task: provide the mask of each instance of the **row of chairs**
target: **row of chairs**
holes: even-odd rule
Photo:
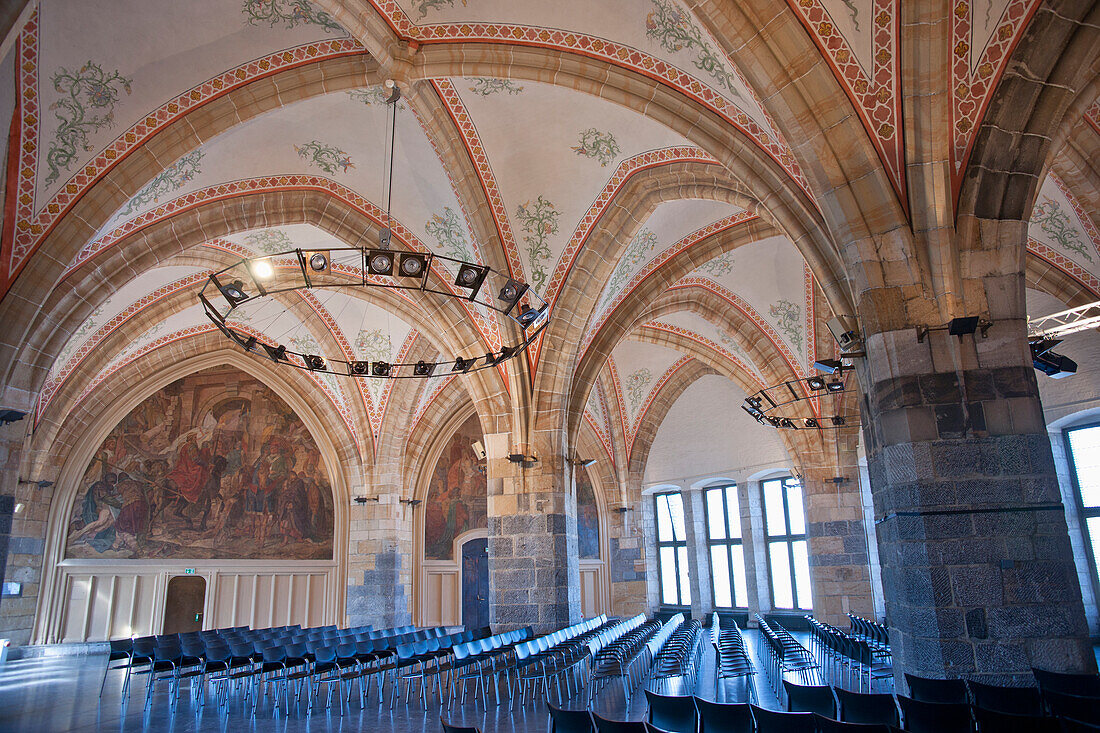
[[[861,617],[847,612],[850,622],[850,634],[869,642],[873,647],[889,651],[890,647],[888,628],[879,622]]]
[[[651,679],[656,681],[660,685],[671,679],[680,678],[685,680],[690,689],[694,689],[696,682],[696,671],[698,667],[701,651],[702,627],[698,620],[692,620],[675,628],[664,643],[656,650],[651,671]]]
[[[796,673],[804,684],[811,684],[816,681],[819,671],[819,666],[812,654],[785,629],[777,623],[773,627],[759,614],[754,614],[760,630],[758,645],[758,657],[769,659],[768,676],[775,694],[779,696],[782,690],[780,683],[785,673]]]
[[[559,704],[580,692],[583,683],[588,677],[592,654],[600,649],[605,642],[623,622],[617,619],[610,622],[604,614],[593,619],[570,627],[516,649],[516,685],[521,693],[521,702],[526,705],[528,689],[532,689],[532,700],[541,685],[543,696],[548,700],[551,682],[555,684]],[[514,693],[510,693],[510,698],[514,702]],[[563,679],[565,684],[564,694],[562,688]]]
[[[756,701],[755,679],[756,669],[745,646],[744,636],[734,620],[730,620],[732,628],[721,628],[718,613],[712,613],[710,637],[716,660],[715,665],[716,679],[746,677],[750,702]]]
[[[661,622],[656,620],[647,621],[644,614],[639,614],[610,631],[611,638],[594,640],[590,645],[591,653],[587,688],[589,701],[586,707],[591,707],[591,701],[601,688],[611,680],[617,678],[621,681],[625,699],[629,701],[632,688],[637,686],[640,675],[646,671],[648,660],[644,656],[648,651],[647,643],[662,627]]]
[[[807,615],[805,619],[811,632],[811,651],[821,664],[822,675],[827,683],[847,688],[853,687],[853,676],[856,690],[862,692],[866,683],[868,692],[874,692],[875,682],[883,679],[893,680],[893,669],[888,652],[881,650],[877,652],[866,639],[853,637],[841,630]]]

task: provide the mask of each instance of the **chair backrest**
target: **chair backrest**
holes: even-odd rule
[[[867,694],[848,691],[838,687],[834,691],[840,705],[840,720],[851,723],[891,725],[896,727],[900,725],[899,713],[893,695],[886,693],[879,693]]]
[[[443,729],[443,733],[480,733],[479,729],[475,727],[459,726],[449,724],[441,718],[440,722]]]
[[[892,729],[889,725],[875,724],[863,724],[848,722],[842,722],[820,716],[815,714],[814,719],[818,733],[892,733]]]
[[[1061,733],[1063,729],[1060,722],[1057,718],[1038,715],[1024,715],[1004,713],[975,707],[974,712],[980,731],[996,731],[1000,733]]]
[[[592,733],[593,729],[592,720],[587,710],[570,710],[556,707],[548,702],[548,707],[552,722],[551,733]]]
[[[828,686],[806,686],[794,684],[784,679],[783,684],[787,694],[787,710],[791,712],[811,712],[829,718],[836,718],[836,702],[833,696],[832,689]]]
[[[699,714],[700,733],[753,733],[755,726],[749,704],[745,703],[718,703],[695,697],[694,701]]]
[[[354,643],[340,643],[336,645],[336,650],[338,658],[343,659],[349,659],[354,657],[356,653],[356,647]]]
[[[654,693],[647,689],[645,693],[649,705],[648,722],[659,728],[678,733],[694,733],[697,728],[697,711],[692,696],[666,696]]]
[[[323,646],[315,647],[312,650],[315,659],[315,663],[321,664],[330,663],[336,660],[337,656],[337,648],[334,646]]]
[[[749,705],[756,724],[756,733],[817,733],[813,714],[808,712],[782,712],[769,710],[753,705]]]
[[[906,673],[904,676],[912,699],[930,703],[967,703],[968,699],[965,681],[957,679],[937,679],[918,677]]]
[[[973,681],[967,681],[973,704],[976,708],[1015,715],[1042,715],[1043,711],[1039,690],[1035,688],[1008,687],[989,685]]]
[[[1044,691],[1042,696],[1053,715],[1078,721],[1092,725],[1100,726],[1100,701],[1093,697],[1073,695],[1051,691]]]
[[[1044,693],[1048,690],[1065,694],[1093,697],[1100,697],[1100,676],[1092,674],[1077,674],[1052,672],[1033,668],[1032,672],[1040,688]]]
[[[903,722],[905,730],[915,733],[972,733],[974,726],[969,704],[960,703],[940,703],[919,701],[899,694],[897,698],[903,714]]]
[[[646,733],[644,723],[640,721],[620,721],[608,719],[602,717],[596,713],[592,713],[591,715],[597,733]]]

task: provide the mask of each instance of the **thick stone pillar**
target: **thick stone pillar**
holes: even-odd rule
[[[713,591],[707,534],[706,516],[704,502],[704,490],[697,488],[686,488],[682,490],[685,519],[685,532],[688,551],[689,577],[692,619],[705,619],[714,608]]]
[[[347,626],[373,624],[377,629],[412,623],[411,594],[412,571],[411,518],[414,508],[399,503],[397,493],[379,494],[377,500],[351,506],[350,513],[347,596],[345,613]]]
[[[531,466],[511,462],[506,458],[511,451],[509,433],[485,435],[488,476],[488,520],[490,579],[490,613],[493,631],[497,633],[530,625],[538,633],[548,633],[580,620],[580,586],[575,487],[570,477],[572,472],[561,453],[534,453],[538,460]]]
[[[859,360],[863,421],[895,671],[933,677],[966,677],[997,683],[1027,683],[1033,666],[1056,671],[1095,671],[1069,536],[1021,318],[996,318],[987,335],[949,336],[946,331],[932,331],[920,343],[915,329],[897,327],[868,336],[866,359]]]

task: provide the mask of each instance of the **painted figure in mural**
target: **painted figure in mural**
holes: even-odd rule
[[[83,558],[250,558],[323,559],[332,557],[333,511],[331,489],[314,439],[291,409],[261,383],[235,370],[219,367],[176,381],[137,406],[106,438],[87,469],[72,511],[66,557]]]
[[[472,416],[455,433],[439,458],[432,476],[425,513],[425,557],[431,559],[452,559],[454,538],[472,529],[487,527],[487,487],[484,461],[478,460],[471,446],[473,442],[482,439],[480,425],[476,416]]]
[[[582,471],[577,480],[577,520],[579,556],[585,559],[599,559],[599,527],[598,512],[593,485],[586,472]]]

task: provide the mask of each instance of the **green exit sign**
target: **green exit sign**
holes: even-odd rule
[[[196,570],[195,568],[187,568],[183,570],[185,574],[191,575],[195,574]]]

